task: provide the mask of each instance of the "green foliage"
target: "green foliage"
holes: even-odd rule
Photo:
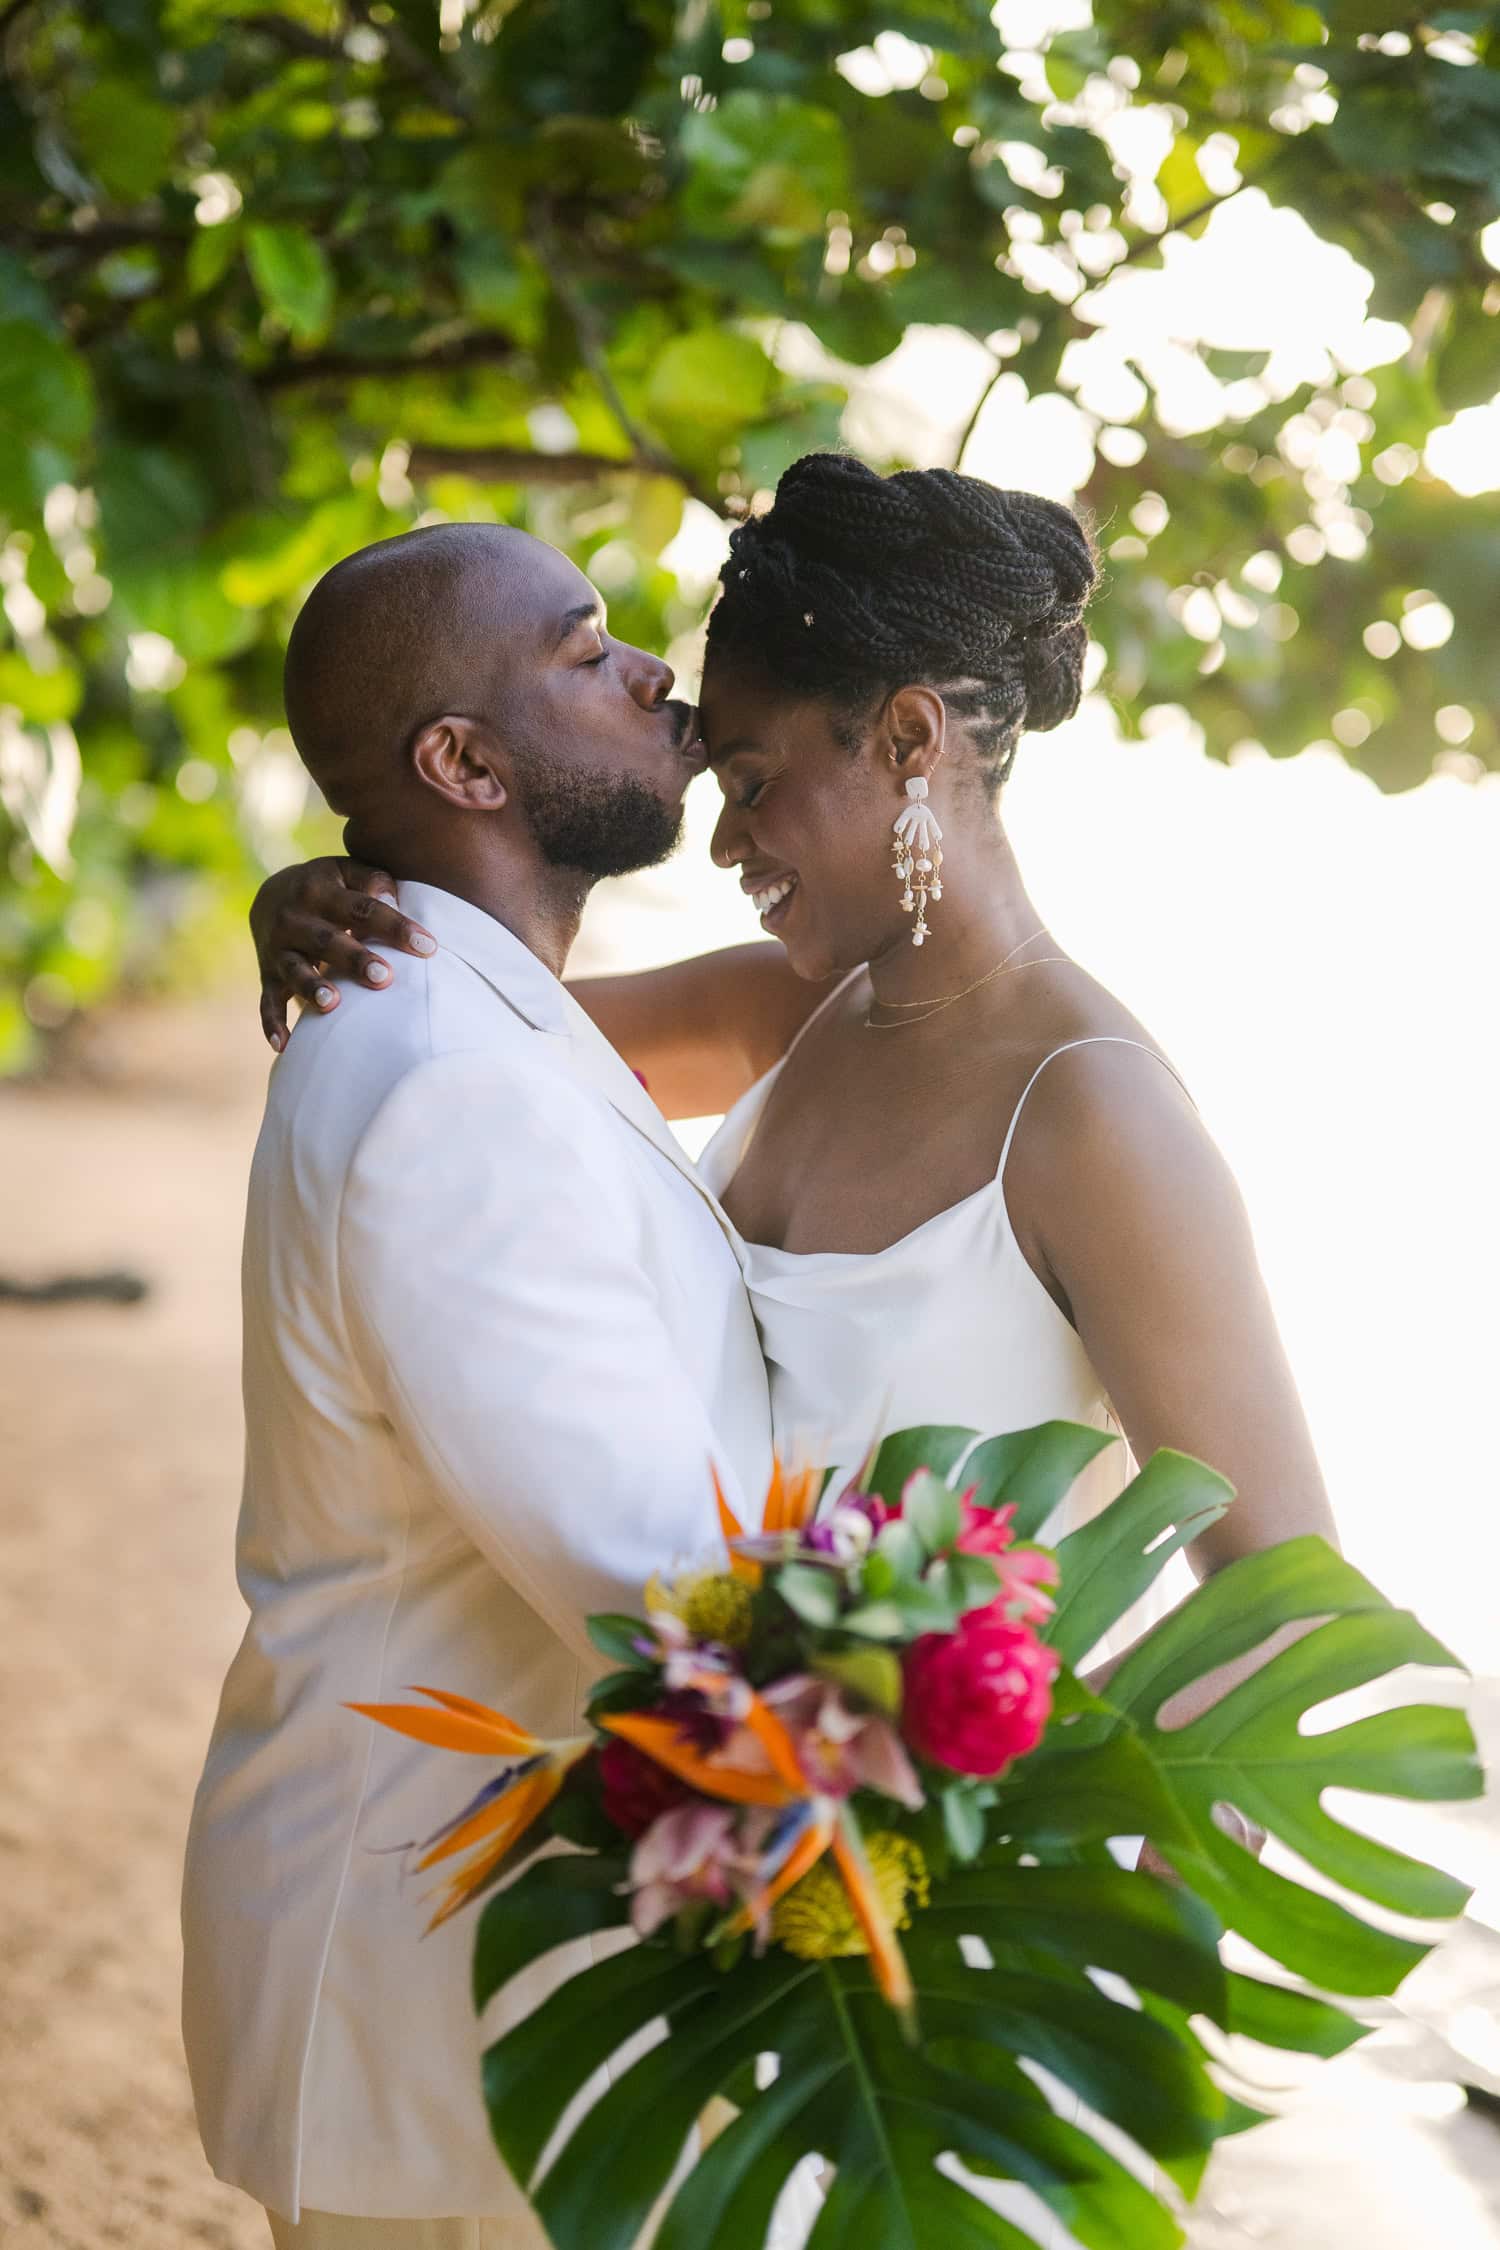
[[[694,620],[661,557],[690,494],[717,511],[744,504],[801,451],[837,442],[846,384],[919,322],[964,328],[1032,393],[1078,393],[1095,284],[1158,263],[1165,225],[1194,236],[1238,176],[1356,257],[1372,277],[1371,313],[1406,328],[1411,344],[1368,373],[1315,358],[1289,375],[1204,343],[1181,347],[1220,388],[1204,429],[1172,424],[1149,350],[1137,349],[1084,487],[1108,570],[1096,625],[1125,725],[1156,703],[1185,703],[1217,754],[1252,736],[1280,755],[1332,734],[1383,787],[1408,787],[1431,768],[1437,708],[1482,763],[1500,765],[1500,500],[1462,501],[1418,465],[1430,430],[1495,388],[1497,279],[1477,244],[1500,204],[1500,37],[1487,10],[1432,17],[1346,0],[1149,8],[1108,0],[1034,62],[1002,55],[987,0],[933,0],[859,21],[824,0],[673,8],[663,0],[476,0],[450,33],[430,0],[287,0],[271,9],[198,0],[14,0],[0,15],[6,69],[0,99],[0,539],[7,598],[1,812],[17,896],[0,919],[0,958],[40,1023],[108,986],[125,958],[149,959],[195,870],[232,889],[297,847],[302,801],[278,726],[279,655],[300,595],[339,554],[432,512],[521,521],[589,563],[601,548],[619,630],[660,644]],[[1150,105],[1172,130],[1155,182],[1128,179],[1109,142],[1121,114]],[[882,29],[928,51],[889,91],[840,58]],[[1366,627],[1395,627],[1430,594],[1455,618],[1448,641],[1368,653]],[[826,354],[811,379],[781,346],[794,323]]]
[[[835,2172],[812,2242],[907,2250],[935,2241],[1015,2246],[1029,2238],[937,2166],[955,2152],[971,2174],[1024,2181],[1089,2250],[1172,2250],[1181,2228],[1082,2121],[1062,2123],[1020,2063],[1043,2066],[1192,2196],[1215,2141],[1258,2120],[1217,2086],[1200,2026],[1296,2052],[1331,2057],[1360,2036],[1360,2025],[1327,1998],[1222,1968],[1218,1940],[1230,1928],[1329,1992],[1389,1994],[1425,1949],[1366,1920],[1359,1900],[1421,1920],[1459,1912],[1466,1892],[1448,1877],[1361,1835],[1322,1809],[1326,1787],[1443,1801],[1473,1796],[1481,1782],[1466,1721],[1454,1710],[1412,1706],[1321,1732],[1303,1732],[1306,1714],[1408,1663],[1451,1666],[1452,1657],[1317,1539],[1301,1539],[1227,1567],[1141,1642],[1100,1696],[1063,1671],[1044,1743],[986,1792],[948,1795],[938,1811],[895,1818],[921,1840],[935,1880],[902,1940],[916,1989],[917,2037],[906,2041],[862,1961],[688,1954],[666,1934],[614,1955],[564,1985],[488,2049],[484,2085],[497,2145],[561,2250],[626,2250],[668,2182],[709,2093],[722,2090],[739,2111],[678,2184],[656,2240],[670,2249],[758,2250],[789,2172],[814,2153]],[[1224,1481],[1184,1456],[1158,1455],[1104,1514],[1065,1541],[1053,1643],[1080,1662],[1176,1547],[1228,1504]],[[487,1904],[476,1935],[475,2000],[480,2008],[557,1944],[624,1927],[624,1856],[606,1848],[598,1858],[538,1862]],[[1067,1489],[1058,1464],[1096,1452],[1097,1433],[1053,1422],[980,1449],[1018,1519],[1039,1528]],[[1161,1729],[1164,1702],[1292,1624],[1321,1622],[1187,1727]],[[973,1482],[959,1432],[928,1429],[886,1441],[911,1508],[942,1532],[936,1477],[907,1484],[912,1459],[947,1457],[949,1498]],[[1231,1803],[1300,1857],[1316,1889],[1261,1864],[1214,1823],[1218,1803]],[[1186,1878],[1180,1889],[1112,1865],[1106,1840],[1145,1831]],[[613,2083],[569,2128],[545,2173],[540,2160],[580,2087],[607,2062]],[[619,2051],[654,2023],[667,2035],[623,2066]],[[853,1659],[837,1676],[859,1694]],[[869,1683],[886,1708],[894,1681]]]

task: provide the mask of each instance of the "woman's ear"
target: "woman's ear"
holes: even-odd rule
[[[887,700],[884,716],[888,761],[895,776],[903,783],[919,776],[930,779],[944,753],[946,742],[946,709],[942,698],[935,690],[921,685],[897,689]]]
[[[487,730],[476,720],[447,715],[427,723],[416,736],[408,753],[416,776],[448,804],[469,812],[496,812],[507,802],[507,788],[496,768],[494,743]]]

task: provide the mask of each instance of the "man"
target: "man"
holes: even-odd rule
[[[564,556],[515,530],[444,525],[354,555],[321,580],[294,627],[285,676],[289,722],[303,758],[363,852],[398,875],[403,904],[439,941],[427,960],[389,955],[388,989],[303,1020],[274,1070],[251,1180],[244,1257],[246,1473],[238,1568],[251,1619],[226,1684],[190,1831],[184,1898],[186,2042],[203,2140],[216,2171],[265,2203],[282,2250],[505,2250],[543,2238],[490,2143],[480,2095],[481,2028],[467,1998],[472,1924],[459,1917],[419,1945],[423,1914],[390,1849],[435,1830],[468,1784],[449,1762],[346,1711],[428,1682],[501,1706],[544,1737],[573,1733],[598,1663],[583,1629],[589,1611],[634,1607],[649,1572],[716,1539],[710,1457],[732,1489],[753,1496],[769,1468],[769,1411],[757,1339],[724,1222],[643,1090],[557,981],[593,880],[656,862],[673,846],[698,752],[666,664],[606,638],[597,595]],[[571,1966],[558,1957],[525,1994],[528,2006]]]

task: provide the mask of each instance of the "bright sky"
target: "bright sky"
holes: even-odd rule
[[[1448,775],[1389,799],[1327,751],[1225,767],[1204,757],[1187,723],[1135,745],[1118,740],[1107,705],[1093,697],[1070,727],[1024,745],[1004,811],[1035,898],[1063,940],[1141,1015],[1177,1060],[1244,1186],[1267,1276],[1354,1561],[1472,1659],[1494,1668],[1500,1498],[1493,1430],[1500,1333],[1495,1276],[1500,1269],[1500,1074],[1494,980],[1500,953],[1500,776],[1475,784]],[[1162,335],[1274,350],[1267,381],[1283,396],[1334,356],[1345,371],[1373,366],[1403,348],[1403,333],[1364,318],[1370,280],[1352,261],[1249,192],[1224,205],[1199,242],[1172,243],[1161,274],[1130,273],[1096,292],[1108,320],[1089,364],[1101,412],[1131,414],[1125,354]],[[689,845],[670,868],[602,891],[584,937],[593,959],[634,966],[758,934],[747,904],[706,858],[717,790],[707,778],[691,792]],[[952,331],[920,330],[859,382],[845,430],[855,445],[944,462],[994,364],[982,345]],[[1076,409],[1062,397],[1026,403],[1000,385],[978,427],[965,468],[1068,498],[1089,466]],[[1428,466],[1464,492],[1500,484],[1500,403],[1463,416],[1432,441]],[[1184,429],[1217,420],[1223,403],[1162,344],[1154,368]],[[707,591],[721,559],[723,531],[701,510],[685,526],[674,560]]]

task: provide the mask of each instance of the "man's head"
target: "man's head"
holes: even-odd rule
[[[359,551],[331,569],[315,587],[294,624],[284,673],[288,722],[302,758],[329,802],[350,824],[352,848],[395,871],[440,882],[451,866],[522,844],[545,864],[589,879],[654,864],[669,854],[681,831],[681,796],[698,763],[692,709],[668,700],[674,677],[665,663],[606,635],[602,602],[586,578],[558,551],[517,529],[454,523],[415,531]]]

